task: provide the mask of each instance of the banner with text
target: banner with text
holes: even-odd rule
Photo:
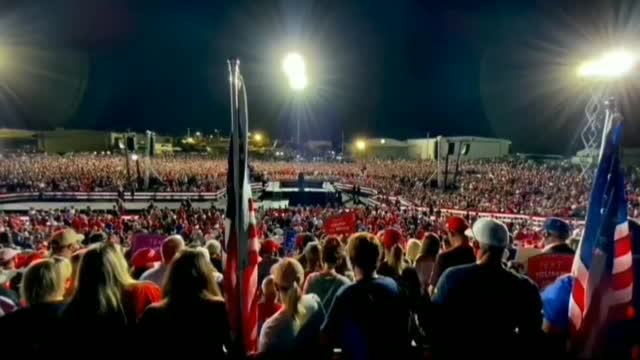
[[[332,217],[326,220],[325,225],[325,233],[331,235],[338,235],[351,234],[356,232],[357,219],[355,213],[351,212]]]
[[[131,238],[132,246],[132,254],[141,249],[150,248],[155,250],[159,250],[163,241],[167,236],[156,234],[136,234]]]
[[[528,276],[537,284],[540,290],[544,289],[548,285],[554,282],[559,276],[570,273],[572,268],[574,257],[573,255],[565,254],[543,254],[545,253],[528,258],[527,272]]]

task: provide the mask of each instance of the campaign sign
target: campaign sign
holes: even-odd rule
[[[335,216],[330,218],[325,221],[325,233],[329,235],[334,235],[351,234],[356,231],[357,220],[355,212],[351,212]]]
[[[155,234],[134,234],[132,240],[132,253],[134,253],[141,249],[150,248],[155,250],[159,250],[163,241],[166,237],[166,236]]]
[[[544,253],[528,258],[527,274],[538,286],[541,291],[543,289],[548,285],[554,282],[559,276],[570,273],[572,268],[574,256],[567,254],[546,254]]]

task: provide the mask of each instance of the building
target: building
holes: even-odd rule
[[[41,131],[36,134],[38,150],[47,153],[91,152],[112,151],[118,151],[125,148],[127,133],[123,133],[91,130],[56,129],[49,131]],[[156,153],[169,152],[173,150],[172,145],[173,141],[172,137],[156,135],[155,147]],[[143,133],[135,134],[137,152],[144,152],[147,145],[147,136]]]
[[[511,154],[511,141],[504,139],[467,136],[461,136],[459,137],[444,137],[417,139],[411,139],[407,140],[409,157],[413,159],[426,160],[431,159],[444,158],[447,154],[456,158],[459,156],[461,160],[498,158]]]
[[[359,139],[352,143],[349,149],[354,158],[367,158],[390,159],[405,159],[409,157],[408,149],[408,145],[406,141],[389,138],[367,138],[365,139]]]
[[[103,151],[111,150],[113,146],[112,137],[112,133],[103,131],[87,130],[78,130],[56,129],[55,130],[38,132],[37,136],[38,140],[38,149],[43,152],[48,153],[59,153]]]
[[[18,129],[0,128],[0,151],[30,150],[33,150],[37,149],[37,136],[35,131]]]

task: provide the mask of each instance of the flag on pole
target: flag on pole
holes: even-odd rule
[[[246,96],[243,80],[239,70],[239,61],[230,61],[232,122],[228,160],[227,185],[227,201],[225,225],[225,246],[227,254],[224,272],[224,285],[226,302],[229,314],[230,327],[233,332],[236,345],[241,345],[246,354],[257,350],[258,328],[257,296],[258,292],[257,276],[258,260],[258,242],[256,234],[255,217],[255,208],[251,198],[251,193],[247,160],[248,126],[248,118]]]
[[[607,135],[592,188],[585,229],[573,265],[572,274],[575,279],[569,303],[569,315],[571,326],[571,338],[574,349],[580,356],[591,357],[598,353],[602,341],[606,337],[608,328],[613,322],[623,320],[630,315],[634,277],[632,263],[632,241],[627,216],[627,201],[623,176],[620,160],[620,146],[622,135],[622,125],[618,125]]]

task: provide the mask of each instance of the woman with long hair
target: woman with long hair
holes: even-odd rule
[[[421,291],[423,295],[429,296],[429,284],[435,264],[436,258],[439,252],[440,246],[440,239],[435,233],[427,233],[421,245],[418,257],[415,263],[415,268],[419,277],[421,287]]]
[[[32,355],[48,355],[55,344],[53,337],[59,327],[60,314],[65,305],[64,301],[65,285],[71,274],[71,264],[63,257],[54,257],[47,259],[39,260],[31,264],[24,273],[21,286],[21,294],[25,307],[0,318],[0,329],[3,329],[3,342],[10,344],[12,348],[20,349],[20,353],[28,358]]]
[[[322,270],[310,274],[306,279],[304,289],[304,294],[315,294],[320,298],[325,309],[329,308],[333,302],[335,295],[340,288],[345,285],[350,283],[349,279],[337,273],[335,269],[340,258],[344,251],[342,245],[337,237],[330,236],[326,238],[322,247],[321,257],[323,266]]]
[[[276,264],[272,269],[275,287],[279,298],[284,307],[265,322],[262,328],[259,341],[259,351],[263,353],[278,354],[295,352],[308,340],[310,345],[318,332],[324,317],[324,312],[319,297],[313,294],[303,295],[302,289],[304,278],[304,270],[302,266],[296,259],[286,258]],[[305,333],[301,334],[302,329],[306,329]]]
[[[167,352],[172,353],[179,353],[187,357],[202,355],[217,359],[226,358],[225,348],[230,349],[231,338],[228,318],[225,302],[218,287],[214,274],[216,270],[211,263],[208,254],[205,249],[184,249],[180,251],[169,267],[164,288],[164,298],[161,302],[149,306],[143,314],[138,323],[138,332],[143,344],[160,343],[164,346],[149,350],[158,351],[156,355],[161,356]],[[173,331],[177,329],[186,329],[191,328],[198,323],[208,331]],[[188,343],[206,344],[206,347],[184,347]],[[155,357],[145,350],[145,355],[151,358]]]
[[[138,282],[132,279],[128,271],[127,263],[118,246],[110,243],[105,243],[92,246],[83,254],[80,264],[75,292],[69,304],[62,315],[63,324],[67,327],[67,333],[74,333],[75,344],[89,351],[98,347],[104,349],[103,337],[110,338],[117,334],[121,337],[132,333],[137,319],[148,305],[161,299],[161,291],[155,284],[144,282]],[[110,346],[104,351],[117,353],[121,355],[120,350],[125,346],[122,341],[114,343],[122,346]]]
[[[321,247],[317,240],[306,245],[303,254],[306,260],[305,264],[306,263],[304,271],[305,279],[309,276],[308,275],[314,272],[319,271],[322,269]]]
[[[380,275],[390,277],[397,281],[399,280],[404,270],[408,265],[405,256],[404,250],[400,244],[393,244],[388,252],[388,256],[386,260],[379,266],[378,272]]]

